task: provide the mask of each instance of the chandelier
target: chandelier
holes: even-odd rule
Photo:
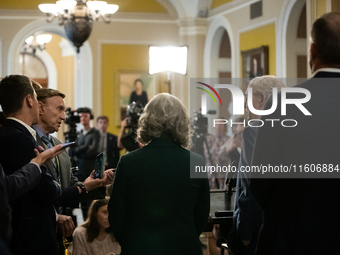
[[[38,49],[42,51],[46,48],[46,44],[52,39],[52,35],[48,34],[37,34],[37,33],[32,36],[29,36],[25,41],[25,43],[23,51],[26,52],[31,49],[32,50],[32,54],[34,57],[37,49]]]
[[[52,22],[57,16],[59,21],[59,25],[64,25],[66,36],[71,40],[73,44],[77,49],[77,53],[81,52],[79,48],[80,48],[90,35],[92,30],[92,26],[93,20],[98,21],[100,17],[106,23],[110,23],[110,16],[118,10],[119,6],[114,4],[108,4],[104,1],[100,1],[92,0],[93,1],[79,0],[76,1],[72,0],[61,0],[56,2],[56,4],[39,4],[39,9],[47,15],[47,22]]]

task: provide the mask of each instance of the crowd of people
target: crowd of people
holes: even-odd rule
[[[245,101],[246,121],[252,120],[253,126],[234,125],[232,137],[227,137],[226,125],[217,125],[217,136],[207,135],[204,155],[199,155],[190,151],[190,120],[185,107],[179,99],[167,93],[159,93],[147,103],[138,121],[137,138],[140,148],[120,157],[122,130],[119,137],[107,132],[109,121],[108,116],[99,116],[96,120],[96,128],[91,126],[91,121],[94,117],[90,107],[78,108],[82,129],[77,138],[77,146],[66,151],[61,141],[51,134],[57,132],[65,118],[65,94],[57,90],[42,87],[25,75],[9,75],[0,80],[0,104],[4,114],[1,118],[0,147],[0,253],[5,255],[38,254],[51,255],[64,254],[65,244],[72,255],[158,254],[203,254],[199,237],[207,224],[210,208],[210,188],[222,188],[232,192],[229,187],[235,186],[235,203],[233,215],[233,228],[230,232],[227,242],[230,254],[334,254],[338,247],[340,220],[338,213],[340,178],[334,178],[254,178],[253,174],[238,171],[234,176],[210,175],[210,187],[208,178],[190,178],[191,161],[201,165],[212,165],[218,162],[222,165],[234,164],[240,169],[247,166],[266,165],[286,165],[325,164],[337,168],[340,137],[337,130],[339,126],[340,92],[338,81],[340,77],[340,13],[328,13],[315,21],[312,30],[312,41],[310,49],[310,66],[314,77],[297,87],[308,89],[313,97],[304,105],[313,115],[307,116],[301,113],[302,104],[289,105],[285,118],[297,120],[298,124],[295,128],[286,128],[281,125],[255,125],[261,121],[260,110],[270,109],[274,101],[278,100],[278,108],[266,117],[275,120],[281,118],[283,104],[280,99],[273,99],[272,94],[273,89],[281,90],[286,86],[276,77],[269,75],[254,78],[250,81],[246,94],[251,90],[253,112]],[[102,152],[108,155],[104,161],[105,170],[102,178],[95,178],[94,168],[96,155]],[[72,208],[77,208],[81,202],[85,223],[76,228],[72,216]],[[214,233],[208,233],[210,255],[222,253],[214,244]],[[148,99],[142,91],[142,81],[136,80],[136,93],[130,97]],[[73,173],[71,158],[76,162],[79,170]],[[105,199],[106,186],[113,185],[112,190]],[[247,123],[242,119],[237,119],[238,123]],[[292,92],[293,98],[300,98]]]
[[[340,89],[339,85],[340,71],[340,13],[327,13],[315,21],[312,28],[310,51],[310,66],[313,77],[302,84],[296,86],[296,88],[304,88],[310,92],[312,98],[304,101],[304,106],[311,114],[304,114],[302,104],[292,105],[301,100],[301,94],[291,91],[288,101],[282,102],[280,97],[276,98],[271,96],[274,87],[279,91],[286,86],[278,79],[273,76],[256,77],[250,81],[245,97],[247,99],[248,90],[252,88],[252,105],[255,110],[267,110],[277,103],[277,109],[269,115],[262,117],[250,110],[245,100],[246,120],[252,120],[252,125],[245,128],[242,133],[241,152],[238,169],[249,166],[300,166],[323,165],[330,175],[339,164],[338,160],[340,137],[337,129],[340,123],[337,117],[340,107]],[[274,174],[269,177],[256,173],[237,171],[235,204],[233,214],[233,228],[226,238],[229,254],[241,255],[292,254],[336,254],[338,249],[335,241],[340,238],[339,230],[340,220],[338,214],[340,194],[339,190],[340,179],[334,175],[313,177],[311,172],[305,171],[304,175],[287,175],[283,176]],[[295,120],[298,124],[293,127],[286,127],[282,125],[262,125],[261,120],[266,119],[281,121],[282,117],[289,120]],[[218,234],[215,230],[208,234],[210,255],[216,255],[222,253],[215,243]],[[289,100],[290,105],[284,110],[284,106]]]
[[[147,104],[139,122],[138,139],[142,149],[131,152],[119,161],[118,137],[107,132],[108,120],[107,116],[99,116],[96,121],[98,129],[91,127],[92,111],[87,107],[78,109],[80,123],[83,127],[77,138],[77,145],[68,152],[64,150],[61,141],[50,134],[58,131],[65,118],[65,94],[54,89],[42,88],[38,83],[23,75],[9,75],[0,80],[0,101],[5,117],[0,134],[1,143],[7,145],[1,148],[1,185],[5,207],[1,210],[2,220],[6,227],[1,233],[1,238],[4,243],[1,251],[5,254],[64,254],[64,246],[69,243],[65,238],[72,235],[72,243],[69,247],[69,254],[121,254],[140,251],[147,253],[154,246],[164,255],[168,250],[167,243],[178,230],[177,225],[187,226],[182,231],[183,237],[174,239],[184,243],[176,248],[182,254],[192,251],[199,252],[201,248],[198,237],[202,232],[208,217],[209,207],[209,191],[208,180],[190,180],[189,167],[190,153],[187,149],[189,145],[189,119],[184,106],[177,98],[168,94],[159,94]],[[114,177],[113,169],[106,170],[102,179],[95,179],[93,170],[95,157],[99,152],[104,152],[108,155],[104,161],[104,166],[115,168],[118,162],[117,174],[110,201],[104,198],[106,185],[112,184]],[[77,208],[81,202],[86,222],[76,228],[72,218],[72,208]],[[76,161],[79,170],[73,173],[70,156]],[[130,175],[136,179],[127,178],[123,169],[127,167],[131,171]],[[157,164],[150,168],[155,158],[155,154],[159,154]],[[175,205],[180,205],[186,213],[177,210]],[[177,192],[171,192],[171,187],[178,187]],[[140,241],[129,242],[131,237]],[[203,163],[203,158],[197,155],[198,159]],[[166,159],[160,156],[168,153]],[[177,176],[172,173],[176,169]],[[168,169],[161,168],[167,165]],[[158,171],[163,169],[163,174]],[[163,177],[163,182],[158,181]]]

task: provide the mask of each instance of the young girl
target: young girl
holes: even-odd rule
[[[76,228],[73,234],[73,242],[69,249],[69,253],[73,255],[117,255],[121,253],[121,248],[118,242],[116,242],[113,235],[107,231],[110,225],[108,219],[108,211],[107,207],[108,203],[108,199],[94,200],[89,208],[88,217],[84,224]]]

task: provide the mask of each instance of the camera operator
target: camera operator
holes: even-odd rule
[[[91,108],[85,107],[76,109],[80,118],[80,122],[83,126],[83,128],[76,139],[78,146],[70,150],[71,155],[74,159],[79,169],[75,174],[79,181],[83,181],[86,177],[90,175],[95,165],[96,156],[99,152],[100,132],[95,128],[91,126],[91,121],[94,117]],[[92,200],[86,200],[81,203],[81,208],[83,213],[83,217],[87,219],[87,214]]]
[[[141,147],[140,146],[139,144],[136,140],[136,131],[138,127],[138,121],[140,116],[143,112],[143,105],[140,103],[133,102],[127,106],[126,116],[127,116],[121,123],[121,129],[118,138],[118,143],[117,141],[118,148],[122,149],[124,148],[128,151],[132,151],[137,149]]]
[[[86,107],[78,108],[77,111],[80,117],[80,123],[84,126],[77,138],[77,142],[78,146],[71,149],[72,156],[75,156],[77,164],[79,171],[75,173],[79,181],[83,181],[92,171],[95,164],[96,155],[98,154],[99,150],[100,136],[100,132],[96,128],[92,127],[90,122],[93,118],[93,115],[91,109]]]

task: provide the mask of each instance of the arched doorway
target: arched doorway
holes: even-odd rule
[[[282,6],[281,12],[277,22],[276,37],[276,76],[279,78],[283,78],[292,77],[296,78],[297,74],[297,65],[296,54],[302,54],[303,48],[307,54],[306,43],[303,46],[303,38],[298,38],[297,35],[298,25],[306,0],[285,0]],[[297,42],[299,45],[295,52],[294,47],[295,47],[294,43]]]
[[[306,5],[305,1],[297,1],[294,6],[290,14],[287,26],[286,43],[286,57],[287,61],[286,66],[287,74],[287,78],[307,78],[307,53],[308,51],[306,47],[307,43],[306,24]]]
[[[86,106],[93,108],[93,81],[92,54],[90,46],[87,41],[82,47],[80,53],[76,55],[74,67],[75,71],[74,80],[74,108]],[[58,25],[57,22],[48,23],[44,20],[38,20],[28,24],[17,33],[12,42],[8,54],[8,64],[7,73],[9,74],[20,73],[20,65],[18,61],[22,46],[26,38],[35,33],[50,33],[55,34],[66,39],[64,28]],[[49,80],[49,87],[57,88],[59,86],[52,85]],[[46,64],[48,70],[51,63]],[[48,56],[44,53],[47,63]],[[55,80],[50,77],[50,81]]]
[[[230,83],[232,77],[235,77],[235,58],[233,55],[233,35],[228,21],[223,17],[217,17],[212,22],[209,28],[206,41],[204,59],[204,74],[205,78],[217,78],[215,84],[220,83]],[[232,110],[230,105],[231,99],[231,94],[229,90],[219,91],[221,89],[217,89],[224,105],[218,107],[216,113],[216,114],[207,115],[209,123],[212,123],[213,119],[221,117],[225,119],[230,119]],[[208,108],[214,108],[213,102],[208,101]],[[209,130],[207,132],[214,133],[212,125],[209,125]]]

